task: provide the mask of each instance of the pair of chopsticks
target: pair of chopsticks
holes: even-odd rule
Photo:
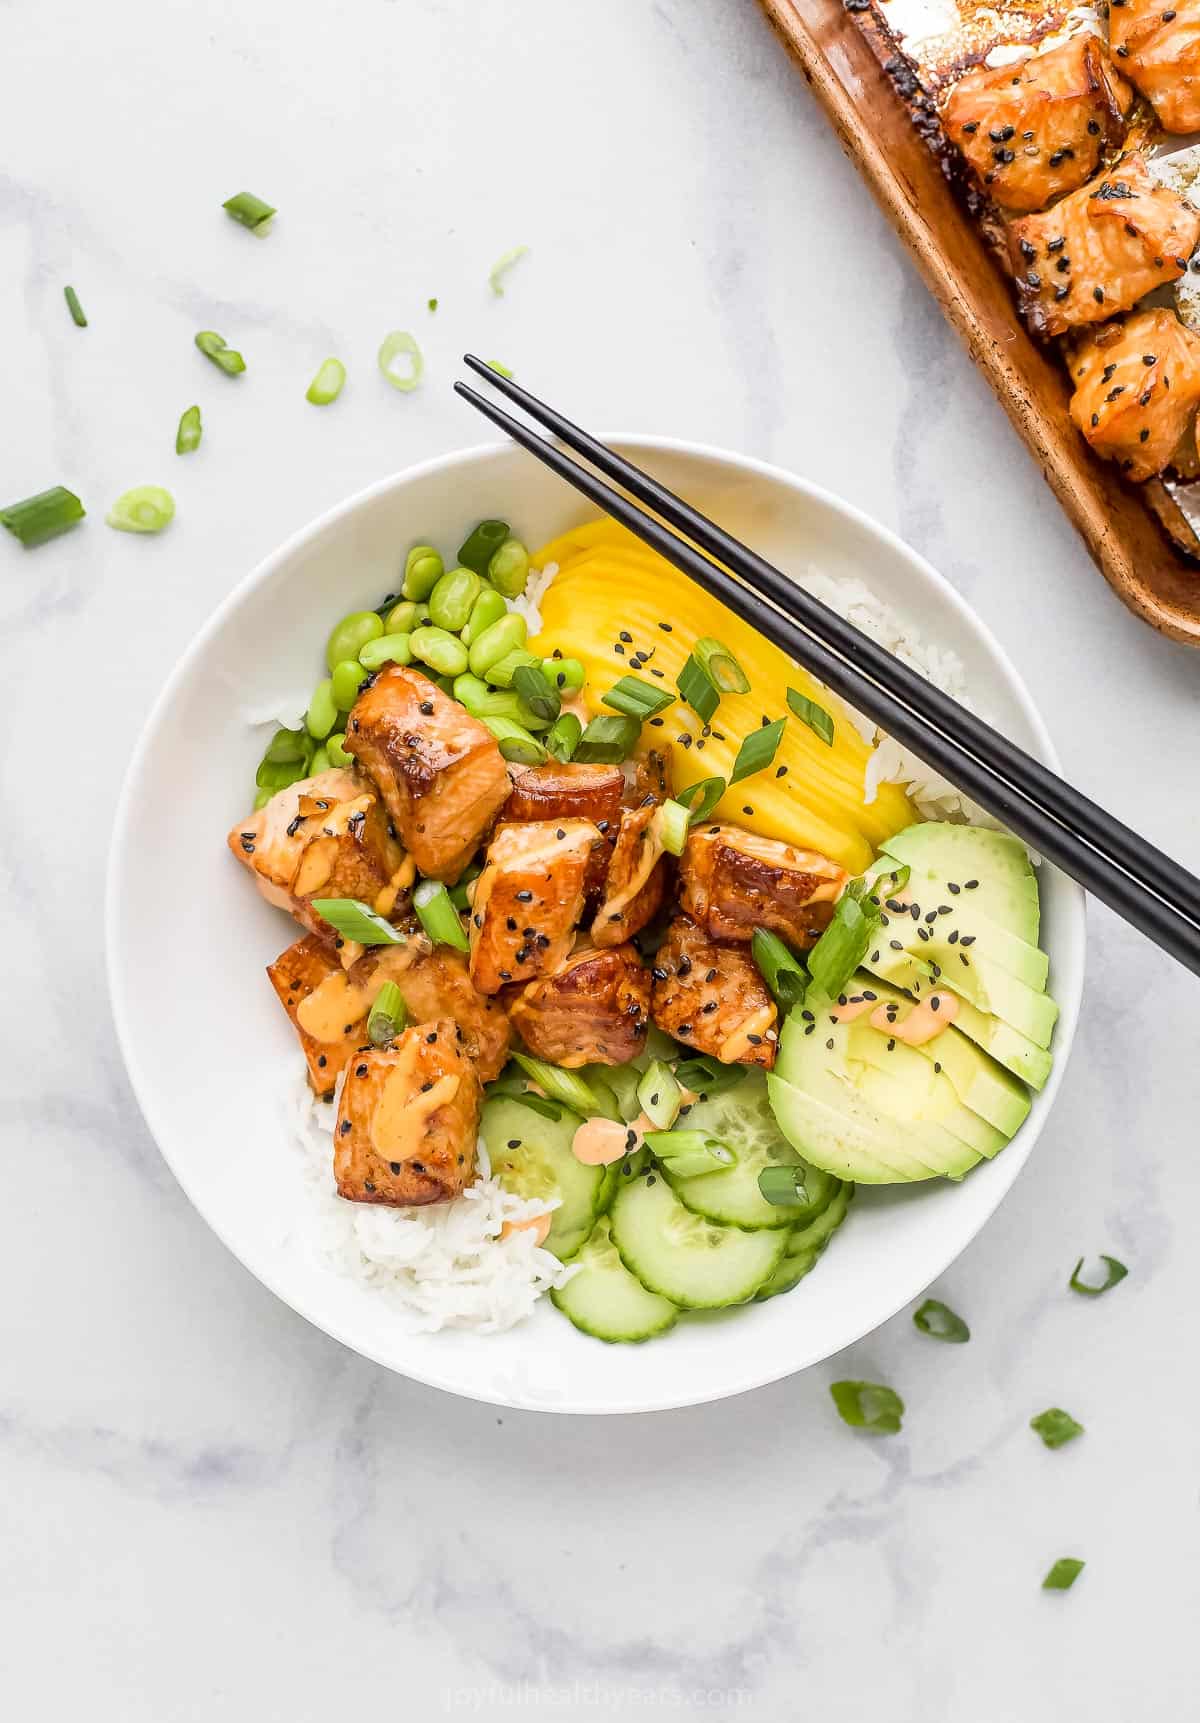
[[[1200,974],[1200,880],[800,588],[780,571],[635,465],[469,353],[463,361],[475,373],[597,470],[582,466],[558,446],[462,381],[455,391],[510,437],[838,694],[1194,973]],[[626,495],[604,482],[605,477],[622,486]]]

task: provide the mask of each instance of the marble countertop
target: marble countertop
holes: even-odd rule
[[[275,0],[63,9],[10,0],[0,230],[5,495],[71,484],[91,511],[84,529],[32,555],[0,542],[7,734],[2,859],[9,983],[0,1006],[9,1079],[0,1240],[6,1272],[0,1398],[0,1685],[14,1717],[297,1722],[383,1707],[386,1715],[817,1715],[826,1723],[1052,1723],[1186,1714],[1198,1593],[1195,1334],[1195,983],[1095,907],[1087,1000],[1072,1067],[1031,1169],[937,1290],[972,1323],[969,1347],[937,1347],[902,1316],[831,1364],[742,1399],[652,1418],[590,1421],[500,1413],[389,1376],[312,1330],[248,1276],[192,1212],[156,1152],[125,1080],[107,1009],[100,928],[106,846],[119,780],[137,728],[168,667],[213,606],[271,547],[335,500],[421,456],[479,441],[479,425],[448,388],[466,345],[506,361],[596,425],[686,434],[783,463],[860,504],[932,559],[979,611],[1026,675],[1073,778],[1182,859],[1200,860],[1195,736],[1200,659],[1156,637],[1113,600],[750,0],[613,0],[589,9],[548,0],[379,0],[304,9]],[[836,1373],[891,1380],[909,1402],[904,1434],[871,1442],[838,1423],[826,1387]],[[166,538],[137,541],[103,525],[115,495],[142,481],[172,486],[179,514]],[[403,398],[376,386],[375,347],[389,327],[417,328],[429,362],[422,392]],[[1129,1280],[1098,1303],[1064,1290],[1076,1257],[1104,1249],[1129,1262]],[[252,369],[237,386],[203,367],[190,338],[205,326],[244,349]],[[246,186],[282,208],[262,243],[225,219],[220,200]],[[1026,1426],[1046,1405],[1065,1405],[1088,1429],[1069,1450],[1047,1453]],[[322,414],[302,400],[318,361],[336,351],[351,367],[345,396]],[[206,442],[186,463],[172,453],[180,409],[202,403]],[[487,291],[487,268],[517,241],[533,248],[502,300]],[[1041,1574],[1062,1553],[1089,1561],[1070,1596],[1042,1595]],[[92,322],[76,331],[61,298],[75,284]]]

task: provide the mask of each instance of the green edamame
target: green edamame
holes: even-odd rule
[[[414,628],[429,620],[429,608],[427,604],[406,600],[395,605],[386,616],[385,629],[386,634],[411,633]]]
[[[437,550],[427,545],[418,545],[409,552],[406,559],[404,580],[401,588],[404,598],[413,601],[427,600],[444,573],[444,564]]]
[[[314,752],[309,769],[310,776],[314,776],[329,769],[329,762],[327,750],[324,746],[319,746]]]
[[[430,623],[456,634],[466,626],[481,588],[480,576],[472,570],[464,567],[458,567],[442,575],[429,596]]]
[[[357,699],[359,686],[366,676],[366,671],[362,663],[357,659],[341,660],[333,667],[331,678],[334,701],[338,711],[344,713],[349,711]]]
[[[331,766],[344,769],[353,767],[355,763],[354,757],[345,751],[344,747],[345,737],[344,731],[330,735],[325,741],[325,751]]]
[[[263,762],[271,764],[288,764],[296,762],[306,762],[311,752],[312,743],[304,729],[289,730],[281,728],[273,736],[263,755]]]
[[[469,650],[469,662],[472,673],[485,678],[491,666],[513,651],[524,647],[527,636],[527,628],[523,617],[514,612],[508,612],[474,639]]]
[[[373,673],[389,663],[407,664],[412,661],[411,633],[386,633],[367,643],[361,650],[360,660],[366,672]]]
[[[507,597],[516,597],[523,593],[527,584],[529,572],[529,558],[527,549],[521,541],[515,538],[507,538],[493,554],[488,564],[488,576],[499,591]]]
[[[544,667],[546,674],[560,691],[566,693],[577,693],[582,689],[585,679],[585,668],[579,660],[571,658],[546,660]]]
[[[302,760],[287,762],[274,762],[264,759],[260,764],[256,773],[256,785],[261,789],[267,789],[272,795],[307,776],[307,756]]]
[[[443,629],[432,626],[422,626],[408,636],[413,657],[442,675],[456,678],[468,668],[468,650],[457,638]]]
[[[332,678],[327,678],[318,684],[312,695],[305,717],[305,726],[309,735],[318,741],[323,741],[334,728],[337,721],[338,711],[334,696]]]
[[[487,679],[494,685],[507,688],[512,685],[514,673],[521,666],[540,668],[543,661],[522,646],[509,652],[490,666],[487,672]]]
[[[358,658],[361,649],[367,641],[379,637],[384,631],[383,619],[375,611],[360,611],[346,616],[335,626],[329,635],[326,652],[327,666],[331,672],[338,663]]]
[[[487,684],[481,679],[467,672],[456,677],[452,689],[453,697],[460,702],[472,716],[479,717],[490,692]]]
[[[467,623],[461,632],[461,638],[468,647],[489,627],[508,613],[505,598],[491,586],[484,586],[475,601]]]
[[[274,792],[269,788],[259,788],[254,799],[253,808],[256,812],[261,810],[271,799]]]

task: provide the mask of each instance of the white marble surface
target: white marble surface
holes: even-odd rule
[[[1074,777],[1183,859],[1200,860],[1196,781],[1198,659],[1158,639],[1112,601],[988,392],[920,285],[751,1],[372,0],[299,8],[274,0],[66,7],[9,0],[0,207],[5,498],[65,481],[89,504],[86,528],[35,555],[0,542],[5,708],[3,866],[6,948],[0,1423],[0,1694],[21,1718],[309,1720],[383,1706],[385,1715],[813,1715],[828,1723],[1039,1723],[1190,1715],[1197,1602],[1195,984],[1097,910],[1084,1026],[1056,1114],[1013,1196],[939,1289],[975,1329],[968,1348],[937,1347],[901,1317],[830,1366],[737,1401],[646,1419],[588,1422],[496,1413],[387,1376],[306,1326],[248,1277],[187,1207],[142,1124],[116,1051],[105,999],[100,922],[106,844],[119,778],[138,725],[169,665],[213,605],[265,552],[318,511],[391,468],[480,438],[447,387],[466,344],[504,360],[594,424],[689,434],[782,462],[860,503],[924,551],[974,603],[1024,670]],[[826,1385],[838,1373],[890,1379],[909,1401],[904,1434],[872,1443],[837,1423]],[[168,538],[134,541],[102,524],[114,495],[147,480],[172,485],[180,511]],[[373,352],[385,329],[418,328],[429,356],[425,389],[405,399],[378,385]],[[1064,1291],[1076,1255],[1105,1247],[1131,1264],[1126,1284],[1097,1304]],[[274,234],[260,243],[225,220],[220,199],[246,185],[282,206]],[[218,328],[251,363],[236,385],[206,367],[190,343],[198,327]],[[352,369],[342,402],[321,414],[302,400],[309,376],[329,351]],[[1044,1452],[1026,1420],[1055,1403],[1088,1426],[1071,1450]],[[205,407],[205,447],[184,463],[172,453],[177,414],[195,399]],[[518,240],[534,248],[503,301],[486,291],[489,263]],[[1041,1573],[1065,1552],[1090,1563],[1069,1597],[1042,1596]],[[75,331],[61,301],[70,280],[93,321]],[[164,1004],[187,1018],[163,955]]]

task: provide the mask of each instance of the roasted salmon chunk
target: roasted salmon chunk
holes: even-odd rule
[[[312,935],[290,946],[266,971],[295,1029],[307,1061],[310,1085],[320,1095],[332,1094],[338,1076],[367,1039],[366,1018],[384,982],[393,980],[400,989],[410,1019],[451,1018],[463,1032],[463,1045],[483,1084],[496,1079],[507,1060],[510,1037],[508,1018],[498,1002],[481,994],[471,981],[465,957],[445,946],[434,946],[414,923],[404,946],[373,948],[345,971],[327,941]]]
[[[1096,181],[1067,196],[1049,210],[1012,222],[1008,234],[1009,250],[1021,308],[1034,334],[1053,337],[1073,327],[1104,321],[1131,306],[1145,294],[1182,276],[1200,233],[1200,215],[1175,193],[1154,181],[1141,155],[1130,153]]]
[[[632,938],[654,918],[661,906],[666,892],[666,869],[662,859],[665,854],[657,803],[650,799],[639,807],[623,810],[604,885],[591,927],[592,940],[598,947],[617,946]]]
[[[1200,340],[1168,308],[1142,312],[1109,324],[1083,342],[1072,360],[1071,373],[1075,389],[1070,406],[1071,416],[1096,452],[1117,462],[1131,480],[1143,481],[1162,471],[1193,422],[1200,399]]]
[[[510,823],[498,827],[488,847],[486,863],[475,885],[471,904],[470,971],[475,985],[486,994],[493,994],[506,984],[529,980],[555,970],[570,949],[584,903],[584,885],[594,846],[602,841],[595,825],[588,819]]]
[[[1133,91],[1115,70],[1103,44],[1095,36],[1081,34],[1042,54],[1032,55],[1020,64],[995,68],[979,66],[954,83],[942,111],[944,130],[958,146],[995,202],[1010,211],[1029,212],[1044,209],[1051,200],[1084,184],[1100,166],[1107,152],[1121,144]]]
[[[1110,0],[1109,23],[1110,42],[1122,69],[1152,105],[1164,130],[1175,133],[1189,133],[1200,130],[1200,0],[1172,0],[1168,6],[1161,0]]]
[[[464,1034],[449,1018],[439,1018],[408,1028],[389,1048],[367,1050],[349,1064],[339,1104],[334,1141],[334,1174],[339,1195],[353,1201],[398,1206],[421,1205],[450,1200],[459,1195],[473,1179],[481,1098],[481,1084],[466,1052]]]
[[[266,900],[291,913],[303,926],[331,937],[331,931],[312,908],[312,898],[343,897],[359,899],[386,916],[392,915],[399,892],[407,886],[404,852],[392,835],[388,816],[373,785],[353,771],[333,769],[280,790],[264,807],[237,824],[227,837],[232,854],[250,870]]]
[[[509,794],[509,777],[494,736],[418,670],[394,664],[379,674],[358,698],[348,719],[345,746],[377,786],[401,839],[423,875],[452,883],[458,878]]]
[[[632,943],[598,950],[584,937],[554,972],[504,996],[512,1023],[532,1055],[570,1070],[591,1063],[620,1065],[638,1057],[644,1049],[649,1019],[651,977]]]
[[[848,881],[847,871],[820,854],[724,824],[713,824],[689,835],[680,864],[680,903],[686,914],[712,938],[749,942],[756,927],[766,927],[801,949],[812,945],[830,920],[835,903]]]
[[[745,1063],[772,1069],[777,1051],[776,1009],[759,971],[743,946],[716,943],[684,916],[675,919],[653,961],[652,1021],[676,1039],[724,1063]]]
[[[594,846],[585,883],[585,898],[593,898],[602,887],[617,831],[626,781],[619,765],[551,762],[512,774],[512,791],[500,816],[506,821],[557,820],[580,817],[590,820],[605,841]]]

